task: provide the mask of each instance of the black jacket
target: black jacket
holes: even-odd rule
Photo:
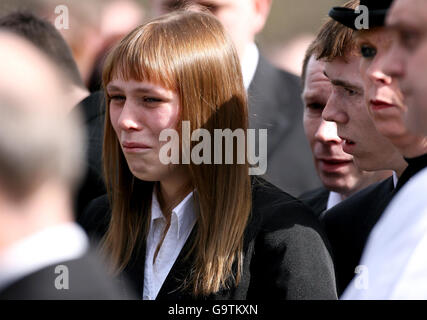
[[[297,195],[309,190],[320,187],[321,183],[314,168],[311,151],[304,132],[303,123],[303,113],[304,109],[301,98],[301,90],[300,79],[296,76],[273,66],[261,55],[260,56],[255,75],[248,89],[249,115],[250,128],[259,129],[267,129],[268,136],[267,157],[267,171],[265,178],[280,188],[293,195]]]
[[[355,269],[359,264],[360,259],[367,240],[371,231],[381,216],[386,207],[392,199],[394,192],[393,176],[383,181],[370,186],[362,190],[325,212],[322,222],[323,222],[328,239],[332,249],[332,256],[334,261],[337,284],[338,294],[341,295],[354,276]]]
[[[320,219],[322,213],[326,210],[329,197],[330,191],[323,187],[322,187],[306,192],[298,197],[298,198],[309,206],[313,211],[316,217]]]
[[[336,292],[333,266],[320,223],[316,219],[310,209],[298,200],[285,193],[264,180],[258,178],[253,180],[253,207],[250,220],[246,229],[244,240],[244,252],[243,275],[240,283],[228,289],[223,289],[209,297],[203,297],[203,299],[245,299],[268,300],[293,299],[336,299]],[[177,290],[190,269],[192,260],[183,260],[194,238],[197,223],[190,236],[167,277],[157,297],[160,300],[188,300],[193,299],[188,290]],[[85,219],[83,226],[88,232],[99,237],[105,232],[110,214],[107,196],[103,196],[92,202],[85,212]],[[145,245],[141,245],[142,251],[134,252],[124,274],[142,298],[145,258]]]
[[[417,157],[411,158],[405,158],[405,160],[408,164],[407,168],[404,171],[399,179],[396,187],[395,192],[396,193],[414,176],[420,171],[424,169],[427,165],[427,154],[423,154],[423,155]]]
[[[77,105],[73,111],[79,113],[83,121],[83,126],[86,133],[85,174],[78,190],[77,190],[74,202],[74,209],[76,213],[76,218],[78,222],[81,214],[90,201],[106,193],[102,171],[102,151],[104,124],[105,110],[104,93],[101,91],[93,93]]]

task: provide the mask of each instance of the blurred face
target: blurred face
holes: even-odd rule
[[[255,35],[262,30],[269,11],[271,0],[187,0],[152,0],[152,4],[153,10],[156,15],[164,14],[175,10],[185,3],[199,5],[206,8],[213,13],[223,25],[233,40],[240,57],[242,57],[246,47],[249,43],[254,41]]]
[[[322,113],[332,91],[332,86],[329,80],[325,76],[323,72],[325,63],[316,59],[311,57],[307,66],[307,72],[304,90],[302,95],[305,107],[304,112],[304,129],[312,150],[315,166],[323,185],[328,189],[347,196],[351,194],[373,182],[375,178],[375,173],[362,171],[357,168],[353,161],[353,157],[343,152],[341,139],[337,133],[337,127],[335,122],[326,121],[322,119]]]
[[[162,181],[168,179],[179,170],[177,166],[162,164],[159,159],[159,152],[161,147],[165,142],[160,142],[159,137],[160,133],[163,129],[176,128],[180,109],[178,95],[173,91],[165,89],[161,86],[146,82],[141,82],[132,80],[128,81],[115,78],[106,87],[107,93],[110,99],[109,112],[110,110],[110,120],[119,141],[130,170],[134,176],[142,180],[149,181]]]
[[[356,165],[361,169],[369,171],[383,170],[387,169],[396,170],[396,165],[395,161],[402,158],[397,151],[389,141],[377,131],[368,113],[365,103],[363,88],[363,82],[359,72],[360,57],[350,54],[346,61],[341,57],[335,59],[331,62],[326,62],[324,72],[332,84],[332,92],[325,108],[321,116],[327,121],[334,121],[337,125],[338,135],[343,141],[343,148],[344,152],[353,155]]]
[[[399,79],[408,109],[405,118],[407,128],[427,136],[427,76],[425,72],[427,65],[427,9],[425,1],[421,0],[396,0],[393,5],[387,18],[387,26],[397,31],[397,36],[393,39],[395,40],[386,58],[387,62],[385,70],[391,76]]]
[[[404,116],[407,108],[403,101],[403,96],[397,79],[390,76],[384,71],[385,66],[384,61],[387,54],[390,49],[395,31],[383,27],[360,33],[357,41],[358,47],[362,56],[361,60],[360,69],[361,74],[364,81],[365,99],[368,110],[377,130],[383,135],[389,139],[402,155],[407,156],[418,155],[417,149],[423,149],[423,139],[411,133],[406,127],[404,121]]]

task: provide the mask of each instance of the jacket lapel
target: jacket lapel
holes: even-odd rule
[[[192,257],[185,259],[191,248],[191,246],[195,240],[197,225],[196,224],[190,234],[183,248],[177,258],[165,280],[155,300],[174,300],[191,299],[191,291],[188,289],[183,289],[182,286],[183,281],[187,278],[192,268]]]

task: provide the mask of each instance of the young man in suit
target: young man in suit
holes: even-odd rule
[[[302,98],[304,105],[304,118],[303,122],[306,136],[310,144],[316,169],[324,187],[322,187],[305,193],[299,197],[310,206],[319,218],[324,212],[348,197],[371,184],[383,180],[392,174],[388,171],[375,171],[371,172],[360,170],[355,164],[351,155],[344,153],[342,146],[343,140],[338,136],[335,122],[326,121],[322,119],[322,112],[332,91],[332,85],[323,73],[325,62],[316,59],[313,53],[316,48],[311,45],[307,50],[303,65],[302,76],[303,91]],[[341,104],[352,104],[352,97],[341,96]]]
[[[81,175],[83,139],[81,129],[77,118],[69,117],[66,112],[71,103],[65,98],[66,86],[58,69],[43,53],[26,41],[13,34],[0,32],[0,67],[6,77],[0,78],[0,182],[0,299],[120,299],[119,289],[106,275],[103,264],[89,249],[89,242],[83,230],[73,222],[71,194]]]
[[[209,10],[219,19],[229,33],[235,44],[240,58],[245,87],[248,91],[249,101],[250,127],[256,129],[268,129],[267,150],[267,172],[265,178],[282,189],[292,194],[297,195],[321,185],[311,160],[310,150],[304,135],[304,131],[302,123],[303,111],[300,97],[301,91],[300,81],[297,77],[285,71],[272,66],[260,53],[255,41],[255,36],[262,31],[267,19],[273,0],[151,0],[152,13],[157,16],[180,8],[185,5],[195,5]]]

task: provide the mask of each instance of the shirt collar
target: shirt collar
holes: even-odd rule
[[[342,194],[336,193],[338,192],[331,191],[329,194],[326,210],[328,210],[342,201],[343,199],[341,195]]]
[[[243,57],[241,60],[241,65],[244,85],[247,91],[248,87],[249,89],[250,84],[254,77],[257,67],[259,59],[259,51],[256,45],[252,41],[246,48]]]
[[[397,175],[395,171],[393,171],[393,176],[392,174],[393,180],[394,188],[396,188],[398,182],[398,178]]]
[[[192,191],[172,210],[171,223],[177,223],[177,238],[180,239],[187,229],[193,226],[196,220],[196,217],[194,207],[194,191]],[[154,189],[152,197],[152,201],[151,220],[152,222],[157,219],[163,219],[164,217],[159,204],[156,194],[156,190]]]

